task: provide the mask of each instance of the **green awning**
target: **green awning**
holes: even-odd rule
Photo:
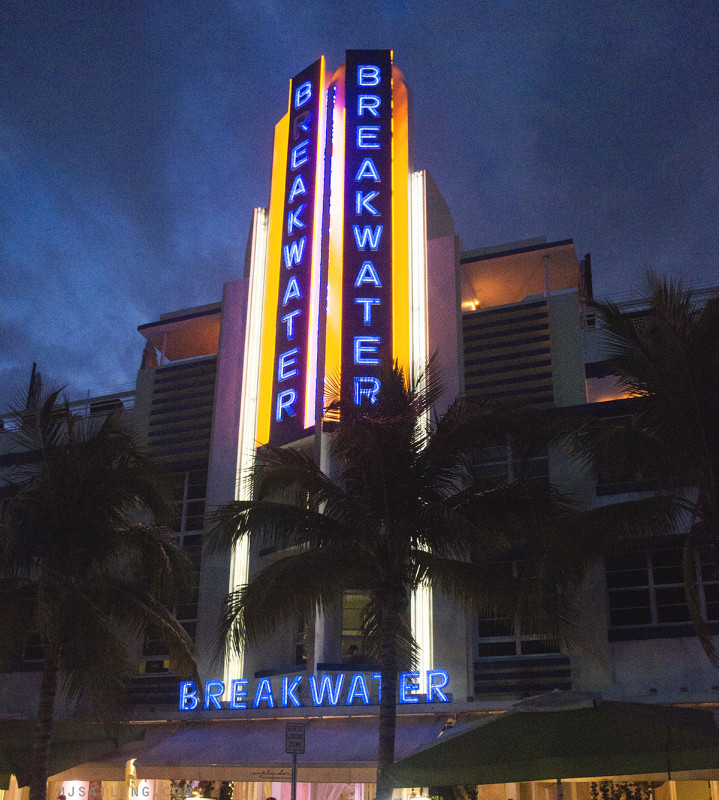
[[[144,738],[146,727],[136,725],[70,721],[59,721],[54,724],[48,767],[49,776],[58,773],[85,762],[103,759],[114,754],[127,742]],[[15,775],[19,786],[25,786],[30,782],[34,720],[8,720],[0,722],[0,789],[8,789],[11,774]]]
[[[635,703],[605,702],[596,707],[554,711],[513,711],[496,715],[445,733],[434,743],[395,763],[387,771],[391,784],[400,787],[479,784],[655,773],[671,778],[676,772],[719,768],[719,730],[710,710]]]

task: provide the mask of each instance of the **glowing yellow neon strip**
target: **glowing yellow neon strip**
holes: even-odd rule
[[[316,414],[317,373],[319,324],[320,276],[322,249],[322,220],[323,214],[326,112],[325,75],[325,60],[323,55],[320,64],[317,143],[316,150],[316,172],[315,179],[313,236],[311,262],[310,300],[307,351],[307,368],[305,394],[305,410],[304,427],[308,428],[315,424]]]
[[[411,374],[414,380],[424,368],[428,359],[427,292],[426,261],[426,172],[411,172],[409,178],[410,204],[410,224],[409,228],[410,244],[410,267],[409,271],[410,285],[410,364]]]
[[[269,224],[266,277],[261,354],[261,368],[259,397],[257,415],[257,444],[266,444],[269,440],[270,426],[273,402],[273,383],[276,329],[277,303],[282,253],[282,244],[287,155],[289,136],[289,111],[275,126],[271,191],[269,211]]]
[[[404,370],[407,377],[411,376],[410,352],[409,269],[409,212],[408,208],[409,180],[408,105],[407,89],[401,72],[393,66],[392,73],[392,303],[393,357]]]
[[[336,83],[337,100],[333,109],[332,132],[332,146],[330,188],[330,224],[328,260],[328,281],[325,362],[325,383],[339,381],[341,363],[342,307],[344,200],[345,136],[344,81],[344,67],[335,74],[339,76]]]

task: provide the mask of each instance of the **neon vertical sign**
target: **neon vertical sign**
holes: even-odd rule
[[[390,50],[351,50],[325,87],[325,59],[320,59],[291,80],[288,111],[276,125],[270,209],[263,225],[267,268],[260,276],[257,254],[251,274],[264,284],[264,295],[250,308],[250,322],[259,335],[247,339],[258,361],[252,410],[256,419],[254,437],[248,422],[243,439],[248,449],[269,442],[280,445],[296,441],[313,433],[322,381],[334,390],[338,377],[350,384],[356,404],[373,403],[380,389],[381,368],[396,360],[412,381],[427,361],[425,188],[421,175],[409,173],[410,95]],[[413,627],[424,654],[423,669],[431,668],[431,596],[428,589],[413,596]],[[359,681],[350,690],[352,698],[364,698]],[[293,702],[294,684],[287,684],[287,702]],[[411,680],[404,692],[412,697]]]
[[[270,436],[272,443],[281,444],[299,439],[308,434],[315,421],[319,304],[319,284],[321,249],[324,172],[325,120],[324,58],[321,58],[296,76],[291,82],[289,109],[289,133],[287,150],[284,207],[278,293]]]
[[[372,51],[352,50],[346,52],[345,73],[345,130],[342,305],[342,379],[348,381],[356,404],[374,403],[380,387],[380,368],[392,361],[392,51]]]

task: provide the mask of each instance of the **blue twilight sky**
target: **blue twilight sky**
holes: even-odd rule
[[[441,0],[333,0],[3,0],[0,10],[0,407],[28,382],[32,362],[76,396],[132,384],[144,343],[135,328],[164,312],[220,299],[222,282],[239,277],[252,207],[268,203],[273,125],[285,110],[289,78],[324,53],[332,70],[342,62],[345,48],[391,48],[413,91],[415,116],[415,167],[431,170],[451,207],[465,248],[479,247],[538,235],[574,239],[579,256],[591,251],[597,294],[614,296],[631,291],[649,266],[702,285],[719,283],[719,3],[706,0]]]

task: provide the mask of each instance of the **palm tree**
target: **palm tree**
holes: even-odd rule
[[[442,389],[432,366],[414,388],[407,388],[402,371],[395,367],[383,374],[376,405],[355,406],[347,391],[330,407],[334,421],[331,439],[332,475],[324,473],[309,455],[298,449],[266,446],[259,449],[253,474],[256,500],[231,502],[215,511],[207,542],[209,550],[228,552],[244,535],[259,534],[263,542],[285,551],[285,556],[260,570],[248,584],[227,596],[220,641],[239,650],[245,641],[255,642],[272,633],[279,625],[311,616],[316,610],[337,607],[345,591],[361,589],[369,596],[363,627],[370,635],[367,654],[378,662],[383,683],[379,717],[378,798],[390,796],[382,769],[393,762],[398,670],[411,654],[412,642],[406,617],[409,593],[426,581],[447,593],[455,602],[478,609],[485,614],[520,619],[535,629],[550,618],[556,627],[566,614],[562,598],[543,594],[538,582],[526,576],[513,580],[499,574],[494,562],[513,557],[518,551],[538,557],[548,520],[567,510],[557,492],[531,481],[483,482],[472,476],[471,459],[498,436],[517,435],[522,425],[516,412],[481,401],[459,400],[432,426],[428,416]]]
[[[177,670],[194,671],[191,639],[167,609],[192,582],[191,564],[165,529],[138,522],[152,513],[161,519],[171,509],[160,471],[138,446],[128,429],[115,414],[96,420],[77,420],[66,403],[58,406],[56,391],[34,407],[15,412],[16,429],[8,432],[28,458],[13,477],[13,492],[5,507],[0,533],[0,654],[17,654],[29,632],[43,645],[44,657],[34,742],[30,792],[31,800],[45,800],[48,763],[55,699],[60,685],[72,701],[85,697],[97,713],[117,707],[130,674],[128,644],[147,633],[166,641]]]
[[[627,311],[610,302],[592,304],[602,326],[611,368],[625,394],[636,399],[636,412],[631,426],[589,417],[570,421],[572,430],[568,438],[581,459],[598,470],[611,469],[643,481],[659,490],[656,496],[607,506],[600,512],[620,522],[643,508],[648,514],[663,506],[667,524],[654,535],[687,530],[684,540],[684,588],[689,611],[700,642],[711,661],[719,667],[719,657],[699,601],[696,568],[697,552],[708,546],[719,556],[719,297],[702,303],[678,281],[663,279],[650,272],[640,311]]]

